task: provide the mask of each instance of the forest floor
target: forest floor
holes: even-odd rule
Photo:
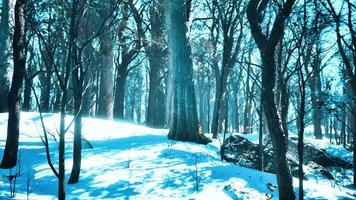
[[[110,121],[95,119],[83,119],[83,136],[95,147],[91,150],[85,143],[82,155],[82,169],[79,183],[74,185],[66,185],[67,199],[87,200],[92,199],[140,199],[144,200],[175,199],[255,199],[278,199],[278,193],[275,175],[220,161],[219,140],[205,146],[192,143],[169,141],[166,136],[168,131],[164,129],[153,129],[143,126],[123,121]],[[0,199],[8,199],[10,195],[9,175],[19,174],[16,179],[16,195],[14,199],[56,199],[57,187],[57,179],[48,166],[45,154],[45,149],[40,137],[43,133],[39,113],[21,113],[19,162],[17,169],[7,170],[0,169]],[[316,178],[304,181],[306,199],[356,199],[356,191],[339,185],[333,181]],[[45,126],[58,139],[59,114],[43,114]],[[66,134],[66,177],[68,178],[71,170],[72,146],[73,135],[71,131]],[[0,157],[2,158],[6,138],[7,114],[0,114]],[[329,145],[323,141],[326,150],[346,159],[352,159],[352,155],[336,145]],[[52,159],[57,167],[57,142],[50,136],[50,146]],[[294,186],[297,193],[298,179],[294,179]],[[71,121],[71,117],[67,117],[68,123]],[[250,139],[253,141],[254,136],[250,135]]]

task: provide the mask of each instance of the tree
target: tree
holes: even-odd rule
[[[7,97],[9,90],[9,84],[10,80],[9,79],[8,72],[10,64],[10,59],[9,61],[10,55],[10,26],[9,22],[10,16],[10,0],[2,0],[1,16],[0,27],[1,27],[0,32],[0,113],[9,111],[8,110],[8,105],[7,101],[8,101]]]
[[[247,9],[247,16],[250,26],[252,35],[259,49],[262,61],[262,92],[261,96],[263,108],[267,121],[268,128],[271,136],[274,153],[277,179],[279,191],[279,199],[295,199],[295,195],[293,190],[292,177],[288,165],[286,156],[287,152],[287,141],[286,134],[282,127],[278,114],[275,101],[275,94],[273,91],[275,85],[276,63],[275,58],[276,46],[282,39],[286,22],[292,10],[295,0],[287,0],[282,6],[276,15],[276,17],[271,31],[269,35],[265,34],[262,30],[261,26],[264,14],[270,2],[269,0],[250,0]]]
[[[346,19],[343,18],[343,9],[340,9],[340,13],[337,13],[331,1],[332,0],[321,1],[323,5],[332,17],[334,22],[336,26],[335,31],[337,37],[337,41],[338,51],[342,61],[344,65],[343,66],[342,70],[344,78],[346,81],[346,86],[351,94],[348,95],[350,111],[351,113],[351,128],[353,139],[353,165],[354,169],[353,184],[356,185],[356,121],[356,31],[354,26],[355,24],[353,14],[355,10],[355,6],[351,2],[350,0],[344,0],[342,5],[347,4],[346,14],[345,12]],[[349,42],[345,35],[350,36]],[[347,34],[344,35],[342,31],[346,31]],[[341,27],[344,23],[347,27]]]
[[[162,0],[153,0],[150,6],[149,11],[150,16],[149,20],[150,24],[150,29],[149,29],[151,37],[150,39],[143,38],[143,45],[147,54],[150,67],[149,72],[149,79],[150,77],[149,86],[149,91],[147,112],[146,121],[147,125],[155,127],[164,127],[165,106],[164,89],[162,85],[163,76],[166,66],[165,68],[166,53],[165,55],[166,44],[164,40],[164,8]]]
[[[217,1],[213,1],[212,7],[217,7],[212,9],[217,11],[218,19],[213,19],[219,21],[220,25],[221,26],[217,26],[216,22],[213,22],[213,26],[211,29],[212,41],[217,41],[219,40],[214,38],[214,26],[222,28],[221,29],[223,41],[223,49],[221,63],[221,70],[216,62],[213,65],[213,69],[215,74],[216,84],[216,88],[214,108],[212,121],[211,128],[214,138],[217,138],[219,116],[221,105],[225,95],[228,79],[229,75],[233,68],[236,62],[238,54],[240,53],[241,48],[240,46],[244,35],[243,32],[243,28],[244,24],[243,21],[244,5],[242,1],[233,1],[235,0],[218,3]],[[237,30],[239,33],[236,39],[235,37]],[[219,33],[220,29],[215,32]],[[215,37],[219,37],[218,33]],[[216,44],[214,44],[214,48],[216,48]]]
[[[143,30],[141,30],[142,26],[140,24],[138,18],[141,18],[139,12],[135,7],[132,0],[127,1],[123,3],[122,8],[122,12],[123,18],[119,24],[118,31],[117,30],[120,52],[120,53],[117,57],[117,70],[115,80],[115,88],[114,111],[114,118],[120,119],[124,118],[124,109],[125,97],[126,83],[129,72],[134,68],[129,66],[132,62],[138,55],[142,45]],[[129,11],[131,11],[136,22],[136,29],[134,33],[133,30],[129,25],[129,21],[130,15]],[[130,37],[132,41],[132,46],[130,43]]]
[[[191,48],[187,36],[188,28],[186,24],[189,18],[191,2],[183,0],[173,0],[171,1],[167,1],[167,24],[168,38],[169,60],[169,73],[171,74],[173,82],[173,91],[172,89],[173,101],[170,122],[170,130],[168,136],[169,139],[181,141],[189,141],[203,144],[207,144],[209,140],[199,133],[199,129],[196,105],[194,86],[192,80],[193,73],[192,69]]]
[[[4,152],[3,159],[1,163],[0,168],[4,168],[8,169],[16,166],[17,162],[17,158],[19,142],[19,138],[20,108],[20,104],[22,88],[25,71],[26,62],[25,47],[25,6],[26,0],[17,0],[15,6],[15,22],[13,42],[12,44],[13,46],[14,70],[11,87],[8,96],[8,104],[9,112],[6,144]]]
[[[114,102],[113,93],[114,86],[113,77],[114,64],[113,59],[113,41],[112,43],[113,35],[113,30],[109,30],[100,36],[100,42],[99,58],[100,62],[100,79],[99,100],[98,107],[97,116],[109,119],[113,119],[113,100]],[[111,0],[109,1],[105,0],[103,4],[103,7],[100,12],[101,20],[104,21],[107,14],[112,8],[113,4]]]
[[[92,35],[84,35],[83,32],[85,32],[83,27],[84,20],[80,20],[85,16],[87,6],[89,6],[86,1],[80,1],[76,7],[72,15],[74,15],[74,29],[75,31],[71,32],[73,40],[76,45],[73,47],[70,57],[71,55],[71,74],[73,89],[74,113],[74,121],[73,160],[73,164],[71,174],[68,183],[73,184],[78,182],[80,173],[81,165],[82,137],[82,114],[83,96],[85,95],[85,91],[88,85],[87,77],[87,72],[91,69],[84,65],[83,56],[84,51],[91,43],[94,39],[98,37],[106,31],[112,24],[115,18],[113,14],[116,9],[116,6],[113,6],[106,15],[105,20],[101,24],[98,29],[99,30],[93,32]],[[119,4],[122,1],[118,1]]]
[[[67,130],[65,119],[66,115],[66,111],[68,96],[68,88],[71,69],[71,65],[73,64],[73,55],[75,47],[76,23],[76,19],[78,12],[78,0],[73,0],[70,7],[70,19],[68,41],[68,48],[66,58],[63,79],[57,72],[57,78],[59,82],[62,92],[60,110],[60,121],[59,140],[58,153],[59,151],[58,160],[58,164],[59,168],[58,173],[58,199],[63,200],[66,198],[65,185],[65,134]]]

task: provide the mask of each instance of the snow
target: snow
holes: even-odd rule
[[[237,166],[220,160],[219,153],[219,141],[216,140],[207,146],[184,142],[169,141],[166,136],[168,131],[164,129],[154,129],[123,121],[109,121],[89,118],[83,120],[83,136],[93,144],[94,149],[84,148],[82,156],[82,168],[79,183],[74,185],[66,185],[68,199],[185,199],[217,199],[221,200],[234,198],[245,199],[265,199],[271,194],[273,199],[278,199],[278,191],[268,189],[267,184],[277,185],[275,175]],[[18,178],[16,186],[17,193],[15,199],[27,199],[27,185],[29,181],[30,189],[29,199],[39,200],[44,199],[56,199],[57,189],[57,180],[48,166],[43,145],[40,139],[42,132],[39,115],[35,113],[22,113],[20,129],[20,168],[21,174]],[[346,188],[335,186],[335,183],[315,179],[304,182],[306,190],[306,199],[331,199],[346,198],[353,199],[354,191]],[[7,177],[11,171],[0,169],[0,199],[7,199],[9,195],[9,183]],[[44,114],[44,121],[48,129],[56,136],[59,128],[59,114]],[[66,176],[68,179],[71,168],[72,148],[72,132],[67,132],[66,137]],[[0,156],[2,157],[6,136],[7,114],[0,114]],[[50,145],[52,158],[57,168],[57,144],[50,135]],[[72,120],[72,116],[66,118],[68,123]],[[296,188],[298,179],[294,179],[294,185]]]

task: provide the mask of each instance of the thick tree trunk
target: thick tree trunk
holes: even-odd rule
[[[165,108],[166,100],[162,85],[163,71],[165,67],[165,60],[164,62],[166,56],[163,51],[166,45],[163,37],[164,29],[164,8],[162,0],[155,0],[152,5],[150,9],[150,21],[151,27],[150,31],[151,37],[151,41],[149,46],[145,41],[143,42],[147,53],[150,67],[149,77],[150,75],[148,103],[146,121],[147,125],[155,127],[163,127],[165,124]]]
[[[316,139],[322,139],[321,120],[322,120],[321,113],[320,97],[321,93],[321,89],[320,70],[320,62],[319,55],[316,55],[314,62],[314,72],[312,77],[310,81],[311,97],[312,106],[313,110],[312,114],[312,118],[314,129],[314,135]]]
[[[199,133],[195,95],[193,82],[192,80],[193,76],[191,55],[191,50],[187,36],[187,29],[186,22],[188,13],[184,0],[173,0],[168,2],[167,3],[167,24],[169,44],[169,63],[171,70],[173,81],[173,101],[171,121],[170,125],[171,125],[168,137],[169,139],[181,141],[189,141],[203,144],[207,144],[209,140]]]
[[[11,87],[8,97],[8,103],[9,113],[7,133],[7,138],[4,152],[3,159],[1,163],[0,168],[4,168],[8,169],[16,166],[18,150],[19,140],[20,106],[21,94],[25,70],[26,61],[25,48],[25,0],[17,0],[15,6],[15,22],[13,44],[14,71]]]
[[[148,101],[147,116],[146,121],[147,125],[155,127],[163,127],[164,125],[164,119],[165,113],[164,109],[165,105],[165,101],[164,92],[162,91],[161,84],[160,82],[161,78],[160,70],[159,70],[154,67],[151,66],[155,65],[151,61],[152,65],[150,64],[151,68],[150,73],[150,79],[149,92]]]
[[[100,45],[100,51],[99,55],[101,64],[100,73],[100,87],[98,107],[97,116],[109,119],[113,119],[113,64],[114,66],[113,59],[113,45],[111,39],[111,35],[110,33],[106,33],[102,35],[102,40]]]
[[[51,82],[51,72],[49,72],[50,68],[48,67],[46,67],[46,72],[41,75],[42,77],[40,78],[42,87],[41,91],[40,102],[41,110],[44,112],[50,112],[50,100]]]
[[[115,89],[114,111],[114,118],[117,119],[123,119],[124,117],[124,112],[125,94],[126,84],[127,74],[126,74],[128,67],[129,63],[127,62],[122,62],[120,65],[118,70],[117,73]]]
[[[10,27],[9,23],[10,15],[10,5],[9,7],[10,0],[2,0],[1,16],[0,29],[0,42],[1,40],[0,47],[0,113],[9,111],[8,110],[8,94],[9,90],[10,78],[8,74],[8,72],[10,65],[10,51],[9,53],[10,45]]]

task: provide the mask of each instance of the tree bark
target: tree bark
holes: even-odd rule
[[[43,112],[50,112],[50,101],[51,83],[51,71],[50,67],[46,67],[46,71],[40,76],[41,88],[40,105]]]
[[[122,62],[119,66],[117,73],[115,91],[114,110],[114,118],[117,119],[123,119],[124,117],[124,112],[125,94],[126,84],[127,74],[126,74],[128,67],[129,63],[127,62]]]
[[[169,57],[169,65],[171,69],[170,72],[172,76],[173,84],[173,98],[172,113],[168,138],[173,140],[194,142],[203,144],[207,144],[208,140],[201,134],[199,134],[199,129],[197,113],[194,87],[192,79],[193,77],[191,53],[191,48],[187,36],[188,29],[185,22],[188,20],[188,14],[189,12],[184,0],[173,0],[168,2],[167,3],[167,21]]]
[[[138,54],[141,48],[141,41],[143,36],[143,32],[139,18],[139,14],[132,1],[128,1],[123,3],[122,12],[123,17],[119,25],[118,30],[118,35],[120,50],[120,55],[117,59],[118,66],[117,67],[117,73],[115,89],[114,112],[114,118],[120,119],[124,118],[125,102],[125,98],[126,80],[129,73],[129,65],[135,58]],[[128,29],[129,11],[129,7],[131,10],[136,23],[137,30],[137,34],[135,39],[133,43],[134,43],[133,47],[130,49],[128,43],[129,43],[128,38],[126,35],[125,30]],[[120,61],[119,57],[121,59],[121,63]]]
[[[252,102],[252,95],[253,91],[250,87],[249,80],[250,82],[250,72],[251,68],[250,65],[247,69],[247,73],[246,80],[245,85],[246,83],[245,92],[245,104],[244,113],[244,117],[243,122],[244,120],[243,127],[243,134],[247,134],[251,133],[251,120]]]
[[[320,97],[321,93],[320,66],[320,48],[320,44],[317,44],[317,54],[314,59],[314,72],[312,76],[310,82],[312,109],[313,108],[312,114],[312,118],[314,129],[314,135],[316,139],[322,139],[321,120],[322,120],[321,113],[321,106]]]
[[[111,38],[109,33],[105,33],[103,36],[100,49],[100,57],[101,65],[100,72],[101,70],[100,77],[100,84],[99,103],[98,107],[97,116],[109,119],[113,119],[113,62],[113,47],[111,42]]]
[[[100,86],[98,108],[97,112],[97,116],[108,119],[113,119],[113,92],[114,84],[113,80],[114,76],[113,75],[114,66],[113,57],[113,52],[112,31],[110,30],[101,35],[101,40],[99,53],[100,71]],[[105,9],[102,10],[100,14],[103,19],[107,14],[111,5],[105,5]]]
[[[150,28],[151,40],[150,45],[143,41],[144,46],[147,54],[150,67],[149,75],[150,79],[147,113],[146,121],[147,125],[155,127],[163,127],[165,123],[165,107],[166,101],[164,91],[162,85],[163,75],[163,71],[165,67],[165,58],[164,49],[166,45],[164,39],[164,8],[161,0],[154,0],[151,6],[150,11],[150,20],[151,30]]]
[[[25,39],[25,0],[17,0],[15,6],[15,21],[13,45],[14,70],[11,87],[8,97],[8,104],[9,112],[7,133],[7,137],[3,158],[0,167],[1,168],[9,169],[17,165],[17,158],[19,142],[19,134],[20,112],[20,106],[21,94],[26,65],[25,44],[26,44]]]
[[[1,20],[0,25],[1,29],[0,30],[0,113],[9,111],[8,110],[8,95],[10,82],[8,72],[10,65],[10,52],[9,54],[10,46],[10,27],[9,23],[10,15],[9,13],[10,9],[9,3],[10,5],[10,0],[2,0]]]
[[[287,139],[281,123],[277,113],[277,109],[273,98],[274,94],[273,92],[275,80],[275,71],[274,54],[273,52],[270,54],[266,54],[263,58],[263,67],[262,87],[263,85],[262,94],[262,99],[263,109],[265,113],[266,117],[267,125],[271,136],[273,147],[275,152],[274,156],[276,161],[276,171],[277,179],[279,190],[279,197],[282,199],[295,199],[292,183],[292,178],[288,164],[286,156],[287,152]]]
[[[80,62],[81,62],[81,58],[79,57],[73,70],[72,75],[73,88],[74,100],[74,135],[73,158],[73,164],[71,173],[70,177],[68,181],[69,184],[73,184],[78,182],[80,173],[81,165],[81,157],[82,145],[81,141],[82,133],[82,114],[81,109],[83,98],[82,100],[83,90],[84,74],[82,73],[83,67]],[[73,53],[75,56],[77,53],[75,50]]]
[[[287,0],[280,9],[277,14],[271,31],[268,36],[263,33],[260,24],[263,19],[262,12],[265,11],[268,6],[269,1],[254,0],[250,0],[247,10],[247,16],[250,26],[252,35],[260,51],[262,62],[262,84],[261,99],[266,118],[267,124],[272,141],[272,145],[275,153],[274,154],[277,179],[279,191],[279,199],[287,199],[294,200],[295,196],[293,188],[292,178],[288,164],[286,155],[287,153],[287,141],[286,134],[283,129],[278,113],[275,101],[275,95],[274,90],[276,79],[276,70],[275,53],[277,44],[282,40],[283,35],[287,18],[290,16],[295,0]]]
[[[25,76],[25,81],[24,94],[24,98],[22,108],[22,110],[27,112],[30,111],[31,107],[31,89],[33,85],[33,80],[31,76],[30,78],[27,74],[27,76]]]

